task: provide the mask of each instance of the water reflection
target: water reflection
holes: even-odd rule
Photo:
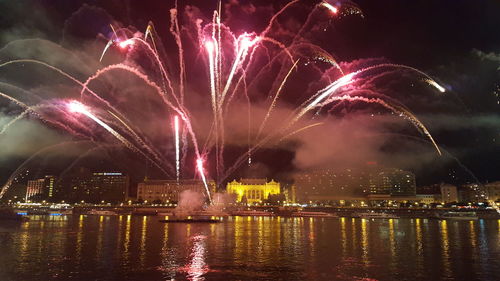
[[[479,225],[479,233],[478,237],[479,241],[479,251],[480,249],[479,255],[479,259],[481,267],[481,271],[485,272],[486,271],[490,271],[491,269],[489,265],[485,262],[490,256],[490,252],[489,254],[490,249],[488,241],[489,239],[488,234],[487,236],[485,221],[484,219],[480,219],[478,223]]]
[[[105,217],[101,215],[100,217],[99,215],[99,219],[97,235],[96,255],[96,260],[100,260],[102,258],[103,250],[102,252],[103,244],[103,236],[104,238],[103,231],[103,227],[104,219]]]
[[[357,248],[357,233],[356,224],[356,220],[355,218],[351,218],[351,231],[352,235],[351,244],[352,242],[351,248],[353,249]]]
[[[310,258],[314,258],[316,250],[315,247],[316,244],[315,239],[315,218],[308,218],[309,222],[309,245],[310,251],[309,249],[310,257]]]
[[[424,245],[422,239],[422,224],[421,219],[417,218],[416,220],[415,218],[415,233],[416,253],[416,259],[417,271],[420,272],[424,270],[423,257],[424,259],[424,251],[423,253]]]
[[[116,243],[115,251],[118,252],[119,252],[120,249],[123,241],[122,235],[123,237],[123,216],[121,215],[119,215],[118,220],[118,233]]]
[[[368,236],[367,223],[367,219],[361,219],[361,238],[362,256],[362,260],[365,265],[368,266],[369,262],[369,257],[368,259],[369,251]]]
[[[475,229],[475,223],[472,219],[470,222],[469,220],[469,232],[470,242],[474,250],[477,246],[476,238],[477,240]]]
[[[83,242],[84,226],[84,217],[83,215],[79,215],[78,225],[76,243],[76,256],[79,261],[81,261],[82,257]]]
[[[205,262],[205,254],[206,248],[205,250],[206,245],[205,244],[206,236],[202,235],[198,235],[192,238],[193,242],[194,241],[191,252],[191,259],[189,264],[187,268],[187,276],[189,280],[197,281],[204,280],[203,275],[208,272],[208,267]]]
[[[162,265],[160,269],[163,273],[165,280],[174,280],[176,274],[179,267],[176,261],[177,257],[179,256],[177,252],[177,248],[169,245],[170,240],[169,239],[169,224],[165,222],[164,227],[164,237],[162,251],[161,253]]]
[[[124,248],[122,256],[123,256],[123,262],[126,266],[127,265],[130,263],[130,257],[131,253],[130,249],[131,245],[131,238],[130,240],[131,234],[131,215],[127,215],[125,226],[125,237],[123,246]]]
[[[139,255],[139,259],[141,267],[144,266],[146,254],[146,242],[148,223],[147,225],[148,220],[148,216],[143,216],[142,223],[141,233]]]
[[[40,218],[9,228],[11,242],[0,244],[0,261],[8,261],[0,270],[0,280],[19,281],[58,280],[182,280],[411,280],[447,280],[457,277],[467,280],[493,280],[500,275],[499,242],[499,220],[463,221],[444,221],[413,219],[383,220],[300,218],[235,217],[218,224],[161,224],[156,217],[123,216],[107,217],[76,215],[65,219]]]
[[[342,241],[341,239],[342,249],[342,255],[344,259],[346,257],[347,249],[347,242],[346,223],[346,219],[345,217],[341,217],[340,220],[341,231],[341,235]]]
[[[448,229],[447,220],[441,220],[440,222],[441,244],[442,253],[441,253],[443,268],[443,273],[445,277],[450,277],[451,275],[450,260],[450,244],[448,234]]]
[[[233,256],[235,260],[241,260],[243,257],[243,247],[244,249],[243,243],[244,239],[242,238],[243,234],[242,227],[243,229],[243,225],[242,223],[243,217],[236,216],[238,217],[234,217],[234,240],[233,238],[235,250],[233,253],[234,256]]]
[[[397,263],[396,242],[395,238],[394,219],[390,219],[388,220],[389,228],[389,240],[390,258],[389,269],[394,273],[398,272]]]
[[[25,222],[22,226],[22,232],[20,236],[20,252],[18,256],[20,260],[20,264],[19,265],[21,270],[25,270],[29,256],[29,249],[30,235],[29,230],[31,223],[29,222]]]

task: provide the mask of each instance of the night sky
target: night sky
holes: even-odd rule
[[[376,87],[387,89],[388,94],[409,107],[426,125],[442,148],[453,155],[437,160],[429,145],[413,139],[422,137],[412,129],[384,120],[384,126],[377,125],[375,130],[363,121],[365,115],[378,114],[377,110],[369,113],[367,107],[343,105],[339,111],[331,112],[332,117],[341,120],[340,130],[356,130],[355,124],[361,124],[363,135],[376,131],[385,137],[379,141],[366,140],[377,152],[360,150],[355,162],[349,162],[346,155],[339,156],[334,160],[327,158],[316,162],[301,155],[308,154],[308,150],[301,151],[307,141],[299,137],[281,147],[269,147],[256,154],[254,167],[238,170],[234,176],[252,176],[260,171],[265,176],[288,180],[296,170],[326,166],[331,162],[338,168],[344,163],[350,167],[373,160],[385,166],[399,167],[415,171],[418,185],[443,182],[459,184],[475,180],[463,168],[469,169],[481,182],[500,180],[500,34],[500,2],[495,0],[485,1],[450,0],[446,1],[421,0],[417,1],[360,0],[354,1],[363,11],[364,17],[348,16],[336,20],[320,22],[325,30],[318,35],[305,33],[304,37],[323,48],[345,67],[365,66],[371,62],[388,62],[415,67],[429,74],[448,89],[445,97],[434,98],[425,92],[425,87],[408,79],[390,75],[390,79],[379,81]],[[154,22],[168,54],[177,54],[169,30],[169,11],[174,5],[174,1],[112,1],[48,0],[16,1],[0,0],[0,43],[2,47],[14,40],[28,38],[43,38],[60,44],[69,49],[81,51],[78,42],[96,42],[99,34],[110,35],[109,23],[144,30],[150,20]],[[234,32],[261,32],[267,24],[271,15],[288,2],[286,1],[224,1],[223,20]],[[114,165],[115,169],[138,167],[136,178],[141,178],[147,169],[143,162],[128,156],[115,160],[92,158],[85,165],[98,169]],[[1,178],[6,179],[15,168],[32,154],[26,153],[7,153],[0,151]],[[307,7],[311,7],[310,1],[301,1],[300,6],[277,20],[281,26],[295,26],[305,20]],[[181,1],[180,12],[186,4],[198,6],[207,19],[216,8],[218,1]],[[0,81],[15,81],[30,88],[37,86],[0,70]],[[300,98],[299,90],[294,93],[290,86],[291,94],[283,99],[283,108]],[[57,165],[51,165],[55,160],[44,160],[48,170],[40,169],[40,173],[57,173]],[[90,13],[74,13],[85,6],[102,8]],[[229,144],[227,149],[228,153],[239,153],[241,146]],[[14,147],[4,137],[0,135],[0,144],[7,149]],[[1,117],[12,116],[10,110],[2,103]],[[357,147],[342,146],[337,150],[351,150],[346,154],[358,152]],[[0,52],[0,63],[13,57]],[[194,90],[207,86],[194,84]],[[325,141],[322,146],[327,150],[329,146]],[[353,143],[362,144],[364,140],[357,140]],[[1,119],[3,125],[6,119]]]

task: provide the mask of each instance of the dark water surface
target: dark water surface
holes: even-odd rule
[[[445,221],[418,219],[371,220],[344,218],[303,218],[231,217],[218,224],[164,224],[158,222],[159,217],[125,216],[75,216],[64,217],[32,217],[31,221],[23,223],[12,223],[0,222],[0,281],[86,280],[340,280],[500,280],[500,220],[456,221]]]

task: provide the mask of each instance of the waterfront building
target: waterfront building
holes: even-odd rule
[[[374,207],[404,207],[410,205],[421,203],[428,204],[435,201],[437,197],[438,202],[440,199],[440,195],[436,196],[437,195],[417,195],[399,196],[395,196],[388,194],[374,194],[372,195],[367,195],[366,199],[368,203],[367,205]]]
[[[420,203],[428,205],[442,202],[442,198],[441,194],[417,194],[416,197],[417,201]]]
[[[283,188],[283,193],[286,199],[286,202],[290,204],[296,203],[297,201],[296,191],[296,187],[293,183],[289,188]]]
[[[276,195],[280,194],[280,183],[276,182],[272,180],[268,182],[267,179],[240,179],[240,181],[233,180],[227,184],[227,194],[235,194],[237,202],[241,202],[253,204],[256,203],[261,203],[265,200],[267,200],[270,195]]]
[[[496,181],[498,182],[494,182],[485,184],[486,189],[488,197],[488,201],[489,200],[493,202],[496,202],[500,200],[500,181]]]
[[[441,185],[443,184],[430,184],[432,185],[418,186],[416,189],[417,194],[441,194]]]
[[[459,198],[461,202],[470,203],[474,203],[483,202],[487,200],[487,191],[485,186],[480,184],[465,184],[460,187],[459,194]]]
[[[32,180],[28,180],[26,190],[25,202],[26,201],[40,202],[45,201],[53,201],[54,196],[56,192],[56,177],[48,175],[43,178]]]
[[[393,196],[416,196],[416,187],[415,176],[412,172],[406,171],[399,169],[386,169],[378,174],[379,179],[377,180],[381,183],[379,187],[382,192],[379,193],[388,192]]]
[[[380,198],[399,197],[415,197],[416,191],[415,175],[411,172],[398,169],[380,168],[375,165],[369,165],[364,170],[346,169],[337,170],[331,169],[318,169],[296,173],[294,177],[296,187],[297,189],[297,202],[324,202],[343,205],[340,200],[358,201],[361,203],[367,199],[378,202],[387,200]]]
[[[458,202],[459,200],[458,192],[457,191],[457,187],[452,185],[446,184],[443,185],[442,184],[440,188],[441,192],[441,202],[447,203],[454,202]]]
[[[206,194],[206,189],[202,180],[152,180],[146,179],[145,181],[138,184],[137,199],[149,202],[168,203],[174,203],[178,202],[180,193],[186,190],[198,192],[202,194]],[[216,185],[213,180],[207,182],[211,193],[215,193],[216,189]]]
[[[320,201],[323,202],[330,202],[353,197],[360,197],[369,188],[371,183],[366,180],[365,174],[355,170],[349,169],[333,170],[335,169],[313,169],[315,170],[304,171],[295,173],[294,178],[296,190],[296,200],[303,203]]]
[[[125,202],[127,198],[130,184],[130,177],[120,172],[110,171],[91,172],[81,168],[77,173],[71,175],[70,178],[64,181],[65,189],[64,194],[58,197],[63,200],[70,202],[103,203],[110,203],[115,204]]]
[[[129,176],[125,175],[120,172],[96,172],[91,175],[90,182],[94,194],[93,199],[98,202],[113,203],[120,203],[126,201],[128,193],[130,182]]]

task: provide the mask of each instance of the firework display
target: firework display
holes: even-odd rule
[[[325,108],[333,107],[340,102],[361,103],[378,106],[399,116],[413,125],[431,142],[440,156],[441,150],[424,124],[403,104],[369,87],[371,81],[389,73],[399,72],[411,75],[414,82],[424,84],[427,90],[445,93],[446,89],[433,78],[417,69],[403,65],[384,63],[368,66],[354,70],[345,68],[335,60],[335,56],[308,42],[301,36],[312,23],[318,14],[337,20],[348,15],[364,17],[360,9],[353,3],[347,1],[337,2],[325,1],[312,6],[304,26],[289,40],[283,40],[273,32],[280,16],[289,12],[299,1],[291,1],[273,15],[268,24],[259,34],[249,31],[236,34],[222,22],[220,11],[214,11],[212,21],[204,22],[197,18],[183,26],[179,25],[178,10],[174,8],[170,12],[170,30],[177,48],[178,58],[168,57],[152,23],[148,25],[144,33],[133,32],[111,25],[112,32],[107,40],[100,56],[94,58],[102,63],[98,69],[84,80],[49,63],[29,58],[11,60],[0,64],[0,68],[14,67],[18,65],[35,65],[54,73],[79,87],[80,99],[68,98],[47,99],[34,104],[5,93],[0,93],[0,98],[10,100],[23,111],[1,128],[0,135],[8,133],[8,129],[21,119],[31,116],[40,119],[49,126],[65,131],[77,138],[105,142],[110,140],[95,132],[103,129],[122,145],[149,162],[168,177],[178,180],[186,174],[193,175],[201,179],[206,187],[207,199],[211,200],[206,178],[212,178],[219,184],[225,181],[237,169],[246,162],[251,163],[253,155],[259,148],[279,143],[294,135],[322,124],[311,117]],[[128,115],[115,100],[107,99],[103,93],[107,88],[100,84],[106,83],[123,83],[119,81],[108,82],[116,72],[126,73],[147,87],[162,103],[165,114],[161,120],[173,120],[173,153],[167,154],[157,148],[147,134]],[[287,84],[301,75],[308,77],[320,77],[317,87],[311,87],[305,99],[298,99],[288,117],[277,122],[270,122],[281,99],[287,97]],[[235,111],[247,119],[239,125],[247,130],[245,153],[228,162],[225,149],[228,135],[227,124]],[[203,84],[205,91],[202,95],[211,108],[211,121],[197,120],[195,110],[191,109],[192,84]],[[261,106],[262,101],[251,95],[250,90],[263,80],[270,84],[264,98],[266,111],[259,116],[253,108],[257,102]],[[113,51],[121,53],[125,59],[119,63],[104,64]],[[6,193],[16,175],[17,170],[2,188],[0,198]],[[210,129],[208,133],[199,134],[201,124],[207,124]],[[208,75],[188,75],[192,69]],[[315,72],[315,76],[305,74],[305,70]],[[206,166],[214,168],[210,175]],[[272,69],[279,69],[269,78]],[[199,63],[192,65],[194,56]],[[186,48],[190,44],[196,48]],[[164,136],[171,140],[172,136]]]

